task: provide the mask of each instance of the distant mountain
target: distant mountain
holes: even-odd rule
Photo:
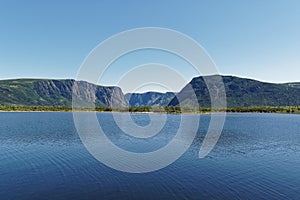
[[[147,92],[145,93],[129,93],[125,95],[126,100],[128,101],[130,106],[159,106],[157,105],[167,106],[170,102],[175,96],[175,94],[171,92],[164,93],[154,92]]]
[[[93,102],[97,106],[111,106],[113,102],[111,100],[112,94],[114,94],[114,105],[118,105],[123,106],[128,104],[120,88],[116,87],[107,87],[99,86],[89,83],[82,81],[77,81],[69,79],[63,80],[30,79],[17,79],[13,80],[0,80],[0,105],[11,106],[13,105],[18,106],[61,106],[72,107],[72,88],[75,83],[74,91],[77,95],[79,100],[83,102]]]
[[[202,107],[210,107],[211,102],[209,93],[203,77],[196,77],[177,94],[170,92],[164,93],[152,92],[148,92],[141,94],[136,93],[124,95],[119,87],[106,87],[97,85],[82,81],[77,81],[69,79],[61,80],[33,79],[0,80],[0,106],[59,106],[72,107],[72,89],[77,97],[75,102],[80,102],[82,106],[94,104],[98,107],[105,107],[142,106],[155,106],[159,105],[166,106],[166,105],[175,106],[179,105],[177,98],[185,105],[190,106],[195,106],[194,102],[191,101],[191,97],[195,91],[197,98],[196,104]],[[300,106],[300,83],[288,83],[282,84],[266,83],[254,80],[230,76],[222,76],[217,75],[204,77],[208,80],[213,80],[216,78],[222,78],[225,86],[227,102],[227,108],[260,106]],[[216,88],[220,87],[217,84]]]
[[[227,107],[232,108],[240,107],[263,106],[296,106],[300,105],[300,83],[294,83],[278,84],[261,82],[259,81],[231,76],[220,76],[223,80],[225,87],[227,102]],[[199,105],[202,107],[210,107],[211,105],[209,93],[203,77],[196,77],[176,95],[180,99],[183,105],[189,105],[190,95],[195,91]],[[168,104],[174,106],[179,105],[178,100],[175,98]],[[214,76],[207,76],[206,79],[211,81],[219,75]]]

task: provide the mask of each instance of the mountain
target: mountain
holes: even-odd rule
[[[72,90],[74,90],[74,94],[77,96],[76,100],[83,102],[87,105],[90,103],[95,103],[96,106],[111,106],[112,104],[122,106],[128,105],[126,101],[121,89],[117,87],[105,87],[96,85],[82,81],[77,81],[69,79],[63,80],[30,79],[17,79],[13,80],[0,80],[0,105],[9,106],[61,106],[72,107]],[[113,94],[114,96],[114,102],[110,101]]]
[[[259,81],[231,76],[224,76],[214,75],[212,76],[206,76],[205,79],[209,81],[209,82],[221,77],[224,83],[226,93],[227,103],[227,107],[232,108],[241,107],[264,106],[300,106],[300,83],[294,83],[278,84],[261,82]],[[204,77],[196,77],[186,86],[177,94],[177,98],[181,99],[182,105],[189,106],[190,97],[194,91],[197,97],[198,102],[201,107],[210,107],[211,105],[208,89],[204,80]],[[171,106],[175,106],[179,105],[178,101],[175,97],[169,104]]]
[[[37,79],[28,79],[0,80],[0,106],[57,106],[72,107],[72,97],[73,91],[76,97],[73,102],[80,103],[80,106],[85,106],[89,107],[94,104],[98,107],[105,107],[141,106],[155,106],[159,105],[166,106],[166,105],[175,106],[179,105],[178,98],[183,103],[180,105],[186,105],[191,107],[200,105],[202,107],[210,107],[210,96],[204,79],[211,83],[218,78],[223,80],[225,88],[228,108],[263,106],[300,106],[300,83],[289,83],[281,84],[267,83],[254,80],[230,76],[222,76],[216,75],[212,76],[200,77],[193,78],[191,82],[184,87],[179,93],[175,94],[170,92],[164,93],[152,92],[148,92],[140,94],[136,93],[128,94],[124,95],[119,87],[106,87],[97,85],[82,81],[76,81],[71,79],[59,80]],[[197,98],[197,102],[193,102],[191,98],[195,92]],[[215,85],[216,92],[221,85]]]
[[[164,93],[154,92],[147,92],[145,93],[129,93],[125,95],[126,100],[128,101],[130,106],[157,106],[161,105],[166,107],[175,96],[175,94],[171,92]]]

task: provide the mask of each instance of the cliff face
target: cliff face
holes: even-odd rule
[[[69,79],[63,80],[52,80],[30,79],[18,79],[14,80],[4,80],[0,81],[0,104],[3,105],[34,106],[61,106],[72,107],[72,98],[73,90],[77,100],[81,100],[82,102],[93,103],[97,106],[126,106],[127,102],[120,88],[116,87],[105,87],[96,85],[82,81],[77,81]]]

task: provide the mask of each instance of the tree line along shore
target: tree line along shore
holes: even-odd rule
[[[221,108],[217,109],[207,108],[194,108],[175,106],[140,106],[136,107],[134,106],[118,108],[106,107],[84,108],[80,108],[72,109],[72,107],[56,106],[0,106],[0,111],[7,112],[66,112],[79,111],[86,112],[90,111],[103,112],[122,112],[145,113],[151,113],[149,112],[158,113],[178,114],[183,113],[204,113],[219,112],[242,113],[248,112],[259,113],[279,113],[296,114],[300,114],[300,106],[279,106],[253,107],[231,108]]]

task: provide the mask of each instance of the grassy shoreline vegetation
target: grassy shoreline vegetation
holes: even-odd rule
[[[285,106],[263,107],[254,107],[232,108],[222,108],[218,109],[204,108],[194,109],[196,108],[187,108],[176,106],[146,106],[132,107],[134,106],[129,107],[117,108],[106,107],[86,108],[79,108],[73,110],[71,107],[57,106],[0,106],[0,111],[5,112],[70,112],[74,111],[83,112],[89,112],[93,111],[100,112],[121,112],[144,113],[162,113],[173,114],[188,113],[192,113],[207,114],[213,112],[223,112],[225,111],[231,113],[273,113],[300,114],[300,106]]]

